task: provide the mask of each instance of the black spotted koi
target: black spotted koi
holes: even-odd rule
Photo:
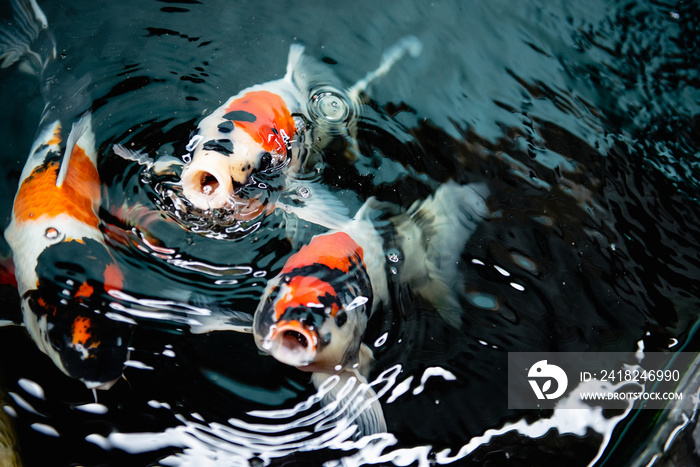
[[[404,261],[396,276],[398,280],[411,286],[412,290],[428,299],[449,323],[459,327],[461,313],[455,293],[459,276],[457,266],[464,245],[488,212],[484,201],[487,191],[483,186],[460,185],[450,182],[440,187],[433,196],[390,218],[380,231],[372,221],[374,213],[385,208],[388,203],[380,203],[372,198],[365,203],[354,218],[341,228],[316,236],[306,245],[289,257],[283,268],[267,285],[254,316],[253,332],[258,347],[281,362],[313,373],[312,380],[318,386],[330,376],[339,375],[341,379],[355,378],[366,383],[373,352],[362,342],[370,317],[382,306],[390,306],[385,240],[388,236],[401,251]],[[367,434],[385,430],[385,422],[378,401],[357,417],[360,433]]]

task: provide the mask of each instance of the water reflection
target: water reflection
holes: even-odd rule
[[[243,2],[233,6],[218,2],[138,5],[140,15],[124,16],[124,3],[98,2],[68,10],[56,3],[45,6],[61,48],[51,83],[59,95],[80,77],[90,75],[89,97],[94,103],[106,193],[102,211],[109,244],[133,279],[115,301],[110,318],[137,324],[125,378],[95,403],[92,393],[65,380],[37,356],[21,332],[3,327],[2,355],[22,355],[22,360],[2,359],[5,412],[16,422],[23,446],[42,445],[56,453],[56,463],[151,462],[191,465],[204,461],[247,464],[251,458],[273,465],[295,460],[380,464],[567,462],[573,466],[634,456],[625,447],[656,440],[640,458],[651,459],[689,432],[694,408],[662,413],[659,419],[633,411],[611,414],[592,409],[566,410],[569,399],[551,413],[508,411],[505,406],[504,352],[523,350],[696,350],[698,271],[697,59],[693,55],[699,16],[693,3],[599,1],[583,5],[494,2],[473,5],[416,3],[397,7],[362,2],[328,8],[321,2],[305,2],[282,12]],[[488,183],[493,194],[489,207],[495,214],[465,248],[464,328],[453,331],[399,283],[392,292],[396,306],[373,318],[365,342],[374,345],[376,361],[372,376],[387,415],[389,433],[354,441],[352,424],[322,410],[305,379],[256,354],[248,334],[212,331],[227,325],[244,327],[268,278],[280,269],[287,256],[322,230],[279,213],[237,231],[172,216],[179,195],[164,178],[146,177],[139,164],[111,154],[112,145],[132,143],[157,160],[184,153],[189,134],[201,117],[246,86],[272,79],[293,41],[304,41],[311,53],[326,60],[348,84],[360,78],[367,62],[377,62],[384,46],[409,31],[419,34],[426,47],[419,62],[398,66],[391,80],[373,88],[374,99],[358,121],[358,159],[350,162],[341,157],[344,148],[330,147],[316,166],[311,180],[332,188],[353,211],[370,195],[408,207],[447,180]],[[0,96],[7,110],[0,133],[7,144],[5,198],[10,200],[41,109],[29,77],[3,70]],[[320,18],[314,29],[299,31],[309,18]],[[39,462],[38,454],[23,449],[28,464]],[[53,103],[58,110],[72,103],[65,99]]]

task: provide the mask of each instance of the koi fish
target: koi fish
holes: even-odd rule
[[[69,86],[55,93],[42,118],[42,124],[22,172],[13,205],[11,222],[4,234],[12,252],[12,258],[23,323],[34,343],[67,375],[80,380],[89,388],[108,389],[121,375],[128,353],[131,330],[130,325],[107,318],[108,292],[123,287],[124,277],[103,241],[98,213],[101,199],[101,186],[96,164],[97,155],[90,113],[86,112],[66,131],[62,122],[71,120],[88,106],[84,88],[89,82],[88,76],[77,81],[69,77],[63,82]],[[5,67],[19,61],[30,67],[26,70],[41,76],[55,57],[55,47],[44,13],[34,0],[12,0],[14,24],[6,30],[0,45],[0,66]],[[70,95],[70,106],[61,100]]]
[[[380,307],[391,306],[386,253],[389,241],[392,249],[399,249],[404,260],[395,277],[434,304],[446,321],[455,326],[460,326],[460,308],[454,291],[459,289],[457,263],[465,243],[488,213],[484,200],[487,190],[482,185],[461,185],[451,182],[440,187],[432,197],[412,205],[406,212],[395,214],[378,230],[371,219],[378,210],[392,210],[388,203],[379,203],[371,197],[343,228],[318,235],[288,259],[279,274],[269,281],[254,315],[253,329],[256,346],[281,362],[312,373],[312,380],[317,387],[334,374],[345,380],[353,378],[366,383],[372,356],[371,350],[362,342],[369,319]],[[356,414],[359,430],[362,435],[383,431],[386,427],[381,407],[376,400],[363,414]]]
[[[360,106],[363,94],[371,82],[387,73],[395,63],[408,53],[417,57],[423,45],[417,38],[409,35],[386,52],[378,68],[344,92],[339,79],[324,65],[305,55],[303,45],[295,44],[290,47],[286,72],[283,78],[247,88],[227,100],[224,104],[202,120],[187,146],[189,161],[182,170],[181,181],[183,195],[192,205],[201,210],[222,209],[234,211],[238,220],[250,220],[276,207],[267,205],[260,195],[250,196],[245,188],[257,185],[255,175],[282,171],[289,175],[299,172],[311,146],[319,147],[329,140],[329,135],[341,133],[351,126]],[[319,189],[314,189],[315,195],[302,200],[308,212],[299,212],[294,205],[284,206],[287,211],[294,210],[300,218],[324,225],[332,200]]]
[[[90,388],[107,389],[120,377],[128,352],[131,330],[128,325],[108,319],[102,312],[106,306],[107,294],[110,290],[122,288],[124,277],[104,244],[98,217],[101,187],[96,165],[96,153],[90,113],[74,124],[64,145],[60,122],[56,121],[46,127],[37,138],[20,178],[20,185],[14,200],[11,223],[5,232],[5,237],[12,250],[24,325],[40,349],[66,374],[82,381]]]

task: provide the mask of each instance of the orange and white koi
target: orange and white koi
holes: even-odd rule
[[[36,140],[20,178],[20,185],[14,200],[11,223],[5,232],[5,237],[12,250],[17,285],[21,298],[23,321],[31,337],[64,373],[82,381],[90,388],[108,389],[120,376],[127,354],[131,330],[128,325],[111,320],[102,313],[107,291],[123,287],[124,277],[103,242],[98,213],[102,189],[96,166],[96,154],[90,114],[86,114],[72,128],[65,143],[62,136],[61,122],[56,121],[46,127]]]
[[[40,129],[21,174],[13,206],[11,222],[5,232],[5,237],[11,249],[17,288],[20,298],[23,323],[36,344],[64,373],[83,382],[90,388],[107,389],[119,378],[128,355],[128,346],[131,336],[130,324],[114,321],[106,316],[109,309],[107,292],[123,288],[124,277],[103,241],[98,213],[102,189],[97,168],[97,156],[90,112],[86,112],[66,131],[61,122],[73,120],[80,110],[89,107],[84,89],[90,81],[87,76],[77,81],[67,75],[62,91],[54,94],[59,102],[66,95],[72,99],[70,106],[47,105]],[[45,15],[35,0],[12,0],[14,23],[6,32],[0,46],[0,66],[5,67],[21,60],[20,66],[28,65],[27,70],[41,76],[56,57],[55,46]]]
[[[420,53],[423,44],[416,38],[410,35],[385,52],[379,67],[346,91],[342,90],[341,82],[326,66],[305,55],[303,46],[295,44],[290,47],[286,72],[283,78],[247,88],[231,98],[200,122],[187,147],[190,160],[183,168],[181,178],[183,194],[190,203],[200,210],[223,209],[234,211],[237,219],[248,220],[276,207],[266,205],[259,195],[248,195],[242,188],[256,184],[255,174],[285,170],[289,175],[299,171],[310,146],[320,147],[333,134],[344,133],[357,115],[363,93],[372,81],[387,73],[396,62],[407,53],[415,56]],[[324,215],[310,213],[311,218],[300,216],[306,220],[323,223]],[[317,202],[316,210],[323,212],[328,200]],[[315,201],[313,196],[302,201],[308,206]],[[305,133],[312,136],[301,138]]]
[[[488,212],[484,200],[487,190],[481,185],[460,185],[450,182],[440,187],[433,196],[422,202],[417,202],[406,211],[395,215],[378,230],[372,220],[372,213],[386,208],[389,203],[379,203],[373,199],[368,200],[353,219],[340,229],[316,236],[296,253],[289,257],[279,274],[268,283],[254,316],[253,332],[257,346],[281,362],[313,373],[312,380],[318,386],[331,375],[366,381],[373,352],[362,342],[370,316],[381,306],[390,306],[388,268],[398,264],[386,260],[386,238],[403,259],[395,278],[432,302],[447,321],[456,326],[460,323],[460,310],[455,293],[458,277],[457,263],[465,243]],[[360,431],[364,434],[385,430],[384,419],[379,404],[375,403],[366,415],[358,415]]]

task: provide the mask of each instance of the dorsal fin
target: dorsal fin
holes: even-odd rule
[[[78,121],[73,123],[71,130],[66,141],[66,145],[61,164],[56,180],[56,186],[60,188],[65,180],[73,150],[76,144],[84,134],[91,130],[91,112],[87,112],[82,115]]]

